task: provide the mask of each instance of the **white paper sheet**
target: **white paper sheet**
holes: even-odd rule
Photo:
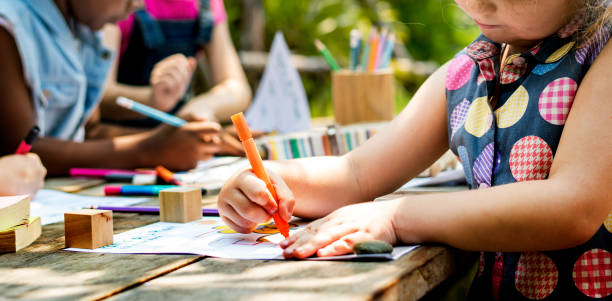
[[[273,131],[284,133],[306,130],[310,128],[310,122],[311,118],[306,95],[300,76],[291,60],[289,49],[281,32],[277,32],[272,44],[268,61],[252,104],[245,116],[251,129],[268,132]]]
[[[62,192],[53,190],[41,189],[35,196],[31,203],[31,216],[41,217],[42,225],[63,221],[64,213],[71,211],[98,206],[127,206],[147,201],[147,198],[110,197],[102,197],[88,196]]]
[[[283,259],[282,250],[277,244],[283,239],[273,224],[261,225],[252,233],[248,234],[237,233],[225,225],[219,217],[204,217],[200,220],[189,223],[171,223],[159,222],[125,232],[114,236],[114,244],[93,250],[72,248],[65,249],[71,251],[105,253],[154,254],[194,254],[225,258],[242,259]],[[415,245],[410,247],[396,247],[393,254],[359,255],[352,255],[314,259],[317,260],[345,260],[349,259],[388,260],[396,259],[414,249]],[[307,223],[293,220],[290,224],[291,232],[293,233],[303,228]]]

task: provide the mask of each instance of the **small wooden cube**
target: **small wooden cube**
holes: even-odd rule
[[[201,188],[193,187],[178,187],[164,190],[159,193],[160,215],[160,220],[163,222],[169,222],[184,223],[202,219],[202,192]]]
[[[113,220],[112,211],[106,210],[83,209],[64,214],[65,232],[65,243],[66,247],[93,249],[108,245],[113,244]]]

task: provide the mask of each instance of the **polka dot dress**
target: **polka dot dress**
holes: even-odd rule
[[[547,179],[551,168],[563,129],[581,81],[592,63],[611,37],[611,27],[605,27],[579,48],[573,38],[582,25],[578,15],[555,34],[524,53],[510,55],[501,66],[502,46],[481,35],[451,61],[446,80],[448,128],[451,148],[460,158],[466,173],[466,178],[472,189],[485,189],[492,186],[516,182]],[[597,232],[587,243],[570,249],[554,251],[504,253],[481,252],[478,271],[470,293],[470,300],[612,300],[612,211]],[[499,88],[494,107],[490,102],[497,84]]]

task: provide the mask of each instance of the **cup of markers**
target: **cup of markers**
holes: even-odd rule
[[[337,123],[342,125],[366,122],[391,120],[394,116],[395,101],[394,96],[394,75],[389,66],[395,43],[395,34],[383,28],[380,32],[373,27],[368,35],[368,40],[364,42],[360,31],[353,29],[350,34],[349,69],[342,70],[327,48],[321,41],[315,39],[315,45],[332,70],[332,96],[334,107],[334,116]]]

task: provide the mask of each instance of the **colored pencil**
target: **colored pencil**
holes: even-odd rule
[[[391,33],[386,43],[384,52],[382,57],[382,61],[380,67],[381,68],[387,68],[390,62],[393,52],[395,37],[394,33]]]
[[[362,42],[362,39],[361,34],[357,29],[353,29],[350,33],[350,67],[349,65],[350,70],[351,70],[355,71],[357,67],[359,58],[358,58]]]
[[[182,119],[167,113],[145,105],[124,97],[119,96],[116,100],[117,104],[123,107],[134,111],[163,123],[165,123],[177,127],[179,127],[187,123],[186,121]]]
[[[372,28],[370,35],[369,41],[368,41],[370,48],[370,52],[367,65],[367,71],[373,71],[375,67],[375,64],[377,53],[378,48],[379,40],[378,34],[376,29]]]
[[[315,39],[314,43],[317,48],[323,57],[327,62],[332,70],[333,71],[337,71],[341,69],[327,48],[320,40],[316,39]]]
[[[111,210],[115,212],[130,213],[156,214],[160,212],[160,208],[156,206],[125,206],[127,207],[119,206],[91,206],[90,210],[91,209],[106,210]],[[202,208],[202,212],[204,216],[219,216],[218,209],[214,208]]]

